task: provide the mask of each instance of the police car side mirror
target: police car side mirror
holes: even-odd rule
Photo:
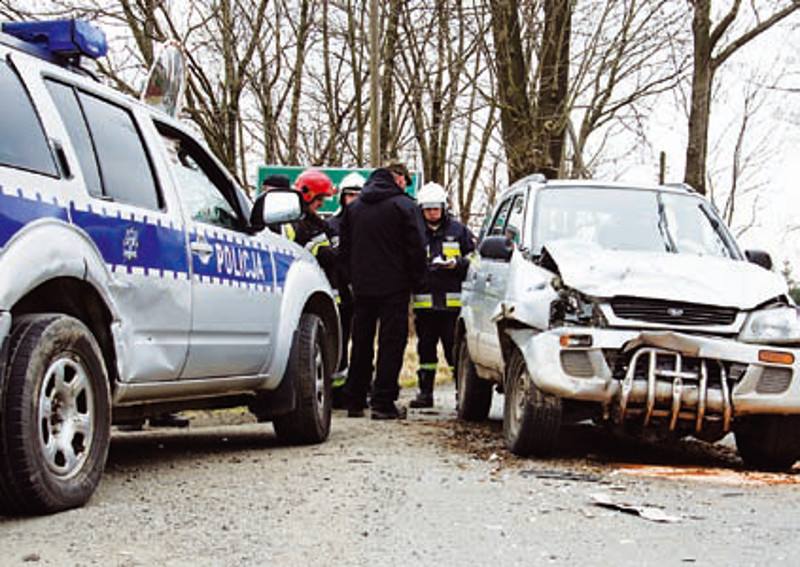
[[[260,229],[267,225],[287,223],[300,219],[303,213],[301,194],[291,189],[273,189],[262,194],[256,199],[251,216],[251,224],[255,227]]]
[[[748,261],[757,265],[758,265],[767,270],[772,270],[773,264],[770,254],[768,252],[761,250],[746,250],[745,255]]]
[[[510,260],[513,252],[513,244],[506,236],[488,236],[480,244],[478,250],[479,255],[483,258],[497,260],[506,262]]]

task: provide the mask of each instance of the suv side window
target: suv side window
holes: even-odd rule
[[[499,207],[491,224],[488,234],[488,236],[501,236],[505,235],[504,229],[508,215],[512,200],[510,197]]]
[[[158,122],[156,126],[162,135],[177,184],[177,188],[184,212],[193,220],[238,230],[246,229],[246,221],[237,204],[236,189],[202,148],[190,138],[180,132]]]
[[[160,196],[147,153],[133,118],[127,110],[88,94],[79,91],[78,94],[94,144],[101,174],[105,194],[113,199],[153,209],[161,208]]]
[[[514,199],[509,212],[504,234],[511,240],[516,243],[519,243],[522,228],[524,213],[524,195],[518,195]]]
[[[100,174],[93,147],[90,133],[84,119],[82,111],[72,88],[62,83],[47,80],[46,84],[64,122],[80,164],[89,194],[96,196],[103,196],[103,189]]]
[[[155,210],[162,208],[162,199],[151,167],[150,160],[134,120],[129,111],[112,103],[64,84],[48,80],[47,85],[58,107],[71,138],[87,183],[87,190],[94,195]]]
[[[35,110],[20,80],[7,61],[0,60],[0,164],[23,169],[56,177],[58,172],[44,132]]]

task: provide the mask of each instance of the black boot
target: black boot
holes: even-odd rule
[[[431,408],[434,406],[433,391],[435,376],[435,370],[421,369],[418,372],[418,381],[420,391],[415,399],[411,400],[408,407],[415,408]]]

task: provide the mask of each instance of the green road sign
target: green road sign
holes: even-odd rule
[[[294,185],[295,180],[303,171],[313,168],[300,166],[261,165],[258,170],[258,182],[257,195],[261,190],[261,185],[264,179],[270,175],[286,175],[289,179],[290,185]],[[375,168],[331,168],[319,167],[312,169],[317,169],[327,174],[337,190],[342,179],[348,174],[352,172],[356,172],[362,175],[366,180]],[[320,212],[324,214],[334,213],[338,208],[339,199],[338,194],[333,197],[326,200]],[[417,172],[411,171],[412,183],[405,191],[411,196],[415,198],[417,191],[417,182],[419,177]]]

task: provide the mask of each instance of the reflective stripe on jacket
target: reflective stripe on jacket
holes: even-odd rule
[[[428,268],[423,282],[423,286],[414,296],[413,309],[458,310],[461,306],[461,284],[466,275],[469,264],[468,256],[475,250],[474,237],[467,227],[446,215],[438,227],[432,229],[426,225],[426,244],[428,260]],[[456,267],[450,268],[443,266],[454,261]]]

